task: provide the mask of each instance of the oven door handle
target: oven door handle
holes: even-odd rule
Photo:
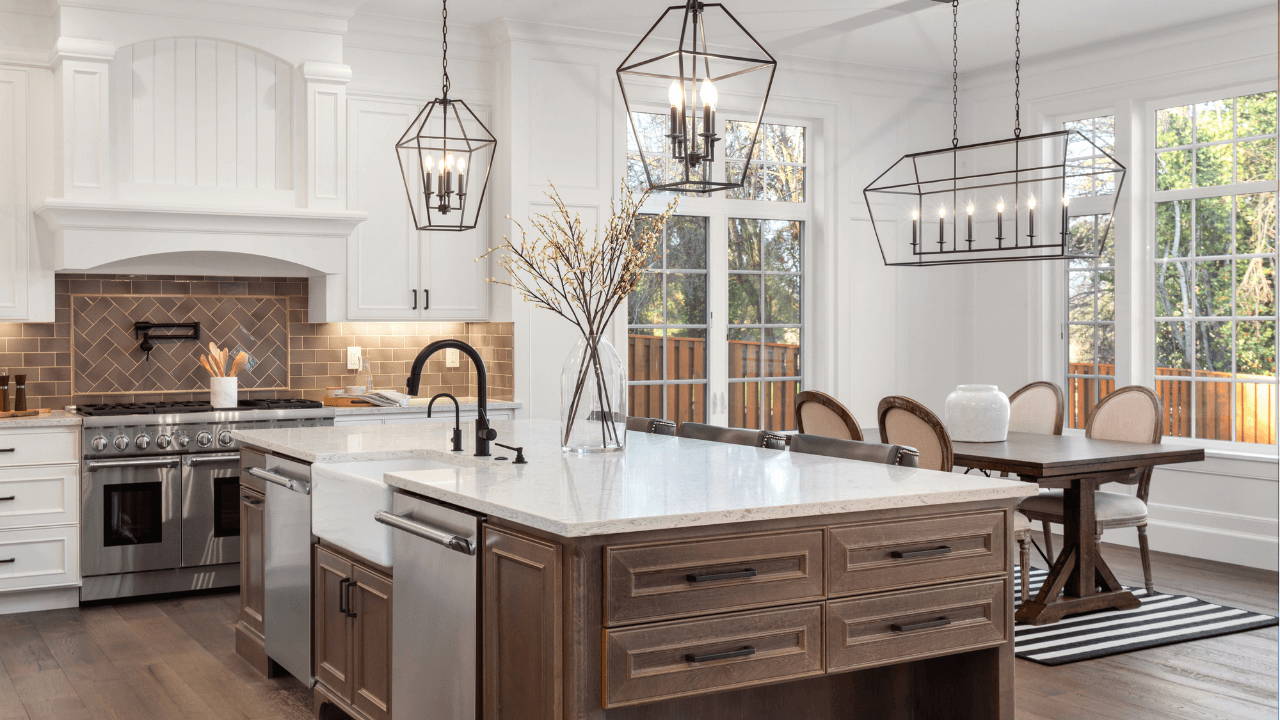
[[[187,466],[193,466],[202,464],[218,462],[235,461],[239,460],[239,453],[226,453],[222,454],[192,455],[187,458]]]
[[[176,456],[159,458],[141,458],[103,461],[93,460],[86,461],[86,467],[88,471],[111,468],[138,467],[167,467],[180,465],[180,458]]]
[[[310,495],[310,482],[303,480],[290,478],[264,469],[259,467],[253,467],[248,470],[249,474],[254,477],[285,487],[286,489],[306,495]]]

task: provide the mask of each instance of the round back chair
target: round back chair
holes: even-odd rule
[[[1062,389],[1054,382],[1039,381],[1024,386],[1013,393],[1010,397],[1010,416],[1009,431],[1042,434],[1061,435],[1064,422],[1064,402]]]
[[[953,469],[953,450],[950,437],[941,420],[930,410],[912,399],[901,396],[892,396],[881,399],[877,412],[881,443],[900,445],[915,448],[919,453],[918,467],[949,472]]]
[[[835,398],[823,392],[810,390],[797,393],[795,403],[797,427],[800,433],[838,439],[860,441],[864,439],[860,426],[851,413]]]

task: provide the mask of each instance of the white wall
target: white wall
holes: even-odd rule
[[[1244,87],[1277,87],[1277,16],[1273,8],[1221,19],[1023,64],[1022,105],[1024,129],[1059,129],[1061,120],[1115,113],[1118,121],[1117,153],[1129,171],[1116,216],[1118,261],[1132,270],[1117,277],[1117,385],[1150,384],[1154,366],[1152,329],[1141,310],[1150,301],[1150,274],[1152,147],[1148,126],[1154,106],[1166,100],[1200,94],[1230,93]],[[1173,442],[1209,445],[1206,462],[1157,469],[1150,494],[1150,533],[1152,549],[1271,569],[1277,569],[1280,491],[1275,449],[1238,453],[1228,444],[1174,438]],[[957,365],[965,381],[997,384],[1007,392],[1041,378],[1062,383],[1065,351],[1060,335],[1065,294],[1062,261],[971,266],[965,270],[963,294],[969,298],[946,317],[965,337]],[[963,77],[962,143],[1004,137],[1012,132],[1012,76],[1006,67]],[[1136,530],[1109,531],[1106,540],[1136,546]],[[1121,132],[1126,114],[1134,117],[1136,139]]]

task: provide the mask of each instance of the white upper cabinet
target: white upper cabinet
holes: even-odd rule
[[[475,261],[487,248],[484,241],[489,224],[483,215],[479,229],[463,232],[419,232],[414,227],[394,146],[422,106],[402,101],[360,98],[348,100],[348,199],[352,210],[367,212],[370,218],[358,227],[350,240],[348,254],[348,318],[355,320],[485,320],[489,314],[488,261]]]
[[[28,318],[29,235],[30,219],[27,195],[26,124],[27,74],[22,70],[0,69],[0,319],[16,320]]]

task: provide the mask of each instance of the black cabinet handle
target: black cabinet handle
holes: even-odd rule
[[[892,551],[890,556],[896,559],[909,559],[938,556],[949,554],[953,551],[949,546],[941,546],[936,548],[926,550],[904,551]]]
[[[423,290],[423,309],[426,310],[430,308],[429,295],[429,289],[425,288]]]
[[[417,310],[418,308],[418,300],[417,289],[412,289],[413,299],[413,304],[412,309]]]
[[[692,663],[697,663],[750,656],[755,654],[755,649],[751,646],[745,646],[740,649],[731,651],[702,655],[686,654],[686,661]]]
[[[0,560],[0,564],[10,564],[15,562],[17,558],[10,558],[8,559],[4,559]]]
[[[912,631],[946,626],[952,623],[948,617],[943,617],[933,620],[908,624],[890,624],[891,631],[898,632],[908,632]]]
[[[741,571],[711,574],[687,574],[687,581],[694,583],[746,578],[757,576],[757,571],[751,568],[747,568]]]
[[[0,448],[0,453],[12,453],[16,452],[16,448]]]
[[[0,502],[9,501],[14,501],[16,496],[10,495],[11,496],[6,496],[0,497]]]
[[[352,595],[352,590],[358,586],[357,582],[351,579],[346,586],[347,595],[346,608],[346,616],[350,618],[356,618],[357,614],[354,610],[354,598]]]
[[[338,600],[339,604],[338,611],[343,614],[346,615],[348,611],[345,605],[347,596],[346,590],[347,584],[351,582],[348,578],[343,578],[339,580]]]

